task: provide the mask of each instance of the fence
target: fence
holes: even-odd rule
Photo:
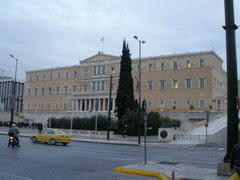
[[[184,134],[174,134],[174,140],[179,140],[183,139],[188,140],[203,140],[201,141],[205,140],[205,135],[198,135]]]

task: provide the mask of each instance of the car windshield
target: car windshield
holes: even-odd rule
[[[60,134],[67,134],[65,132],[61,130],[57,130],[56,132]]]

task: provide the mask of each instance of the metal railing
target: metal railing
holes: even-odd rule
[[[182,140],[180,139],[184,140],[182,139],[187,140],[203,140],[201,141],[205,140],[205,135],[198,135],[184,134],[174,134],[174,140]]]

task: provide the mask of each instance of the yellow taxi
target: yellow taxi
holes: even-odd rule
[[[30,138],[33,143],[40,142],[48,143],[52,144],[61,143],[64,145],[68,144],[68,143],[72,142],[72,136],[68,134],[67,135],[64,131],[55,129],[46,129],[44,130],[43,130],[37,134],[33,134]]]

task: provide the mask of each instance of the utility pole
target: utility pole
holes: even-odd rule
[[[237,76],[237,64],[236,51],[235,34],[235,30],[239,27],[235,25],[234,18],[234,13],[233,0],[225,0],[225,26],[223,26],[223,27],[226,32],[226,48],[227,70],[227,152],[224,158],[224,162],[229,162],[232,149],[235,144],[237,144],[238,140],[238,112],[236,103],[236,99],[238,95]]]

